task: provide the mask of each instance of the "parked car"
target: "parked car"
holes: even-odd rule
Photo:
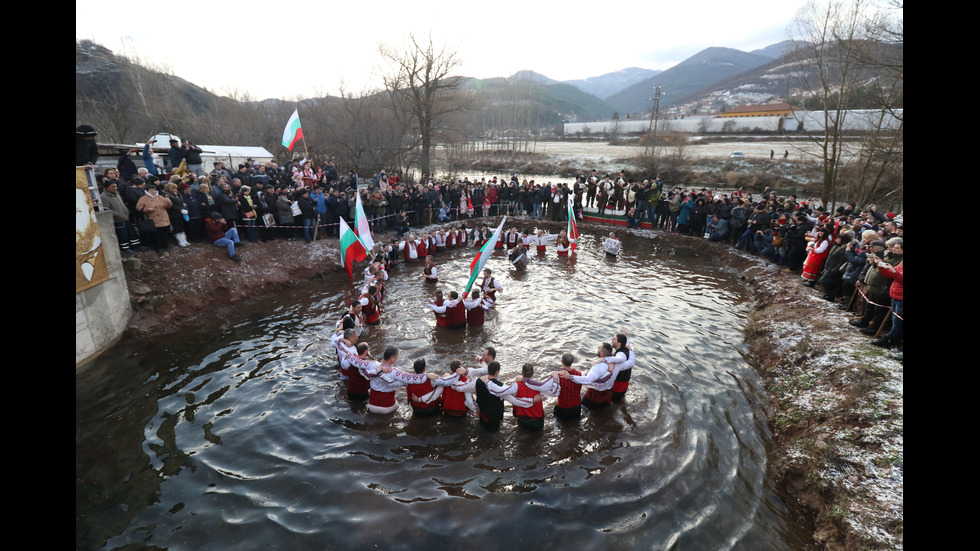
[[[733,151],[731,155],[732,160],[733,159],[744,159],[745,157],[744,153],[740,151]]]

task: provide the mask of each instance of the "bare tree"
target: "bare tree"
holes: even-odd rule
[[[810,70],[803,72],[802,87],[808,97],[806,105],[820,113],[819,130],[809,135],[819,147],[822,173],[820,195],[825,204],[834,204],[846,194],[848,198],[860,200],[881,193],[881,186],[891,186],[896,182],[895,171],[903,166],[901,107],[903,92],[901,17],[889,17],[887,11],[867,0],[811,0],[797,15],[794,21],[798,56],[809,63]],[[849,127],[861,127],[860,131],[845,135]]]
[[[341,164],[347,166],[360,173],[373,172],[383,168],[394,171],[406,165],[405,156],[412,145],[406,145],[404,137],[410,133],[408,125],[396,117],[383,93],[365,91],[358,94],[351,94],[341,86],[341,99],[331,105],[328,111],[331,123],[324,128],[325,140],[333,157]]]
[[[863,32],[867,39],[867,46],[856,51],[864,65],[872,69],[876,76],[866,87],[866,94],[876,107],[862,114],[866,119],[858,159],[850,169],[844,183],[851,187],[849,195],[862,204],[889,201],[894,205],[901,205],[903,201],[904,151],[904,123],[903,106],[904,102],[903,21],[903,8],[901,0],[888,0],[878,9],[872,11],[864,24]]]
[[[420,44],[414,35],[410,35],[407,47],[400,51],[384,45],[378,48],[383,59],[392,66],[391,72],[382,77],[395,111],[402,113],[413,121],[416,134],[412,140],[420,147],[419,164],[422,174],[431,174],[431,155],[442,125],[448,121],[448,115],[463,108],[453,93],[459,88],[461,77],[452,74],[461,64],[456,51],[445,48],[437,49],[430,34],[427,44]]]

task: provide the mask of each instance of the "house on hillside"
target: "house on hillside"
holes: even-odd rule
[[[776,104],[753,105],[744,105],[736,107],[716,116],[720,118],[768,117],[793,117],[794,109],[789,103],[774,103]]]

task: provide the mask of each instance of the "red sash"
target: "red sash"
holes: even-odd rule
[[[369,404],[382,408],[390,407],[396,404],[395,391],[383,392],[373,390],[370,391]]]
[[[609,403],[611,402],[612,390],[600,391],[594,390],[596,389],[589,388],[586,392],[585,398],[596,404]]]

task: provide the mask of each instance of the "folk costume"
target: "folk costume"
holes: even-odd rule
[[[448,416],[461,417],[466,416],[468,411],[476,411],[477,407],[474,397],[476,380],[480,377],[487,374],[487,367],[467,369],[466,375],[459,376],[448,386],[443,390],[443,413]]]
[[[504,291],[502,285],[499,281],[492,277],[485,277],[481,286],[482,293],[491,303],[495,303],[496,299],[496,293]]]
[[[428,379],[419,383],[412,383],[407,385],[407,389],[408,401],[412,408],[415,415],[426,416],[438,413],[442,409],[444,391],[458,379],[458,375],[454,373],[452,376],[446,378]]]
[[[824,262],[828,254],[832,240],[829,236],[819,241],[811,241],[807,247],[808,254],[804,263],[802,274],[802,278],[810,282],[815,282],[819,276]]]
[[[445,327],[452,329],[462,329],[466,327],[466,309],[462,300],[456,299],[444,300],[441,305],[437,305],[434,301],[429,304],[430,308],[437,314],[445,314]],[[437,317],[437,325],[438,323],[438,315]]]
[[[585,396],[582,400],[582,404],[591,409],[606,407],[611,404],[612,391],[612,387],[615,381],[614,374],[610,371],[609,366],[605,361],[599,361],[594,364],[587,374],[576,376],[572,375],[571,380],[581,385],[588,387]]]
[[[462,298],[463,305],[466,310],[466,323],[470,326],[482,326],[485,322],[485,314],[493,304],[482,297],[475,298]]]

